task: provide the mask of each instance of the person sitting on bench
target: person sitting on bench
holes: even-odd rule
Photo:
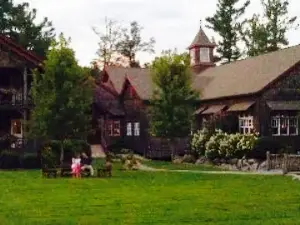
[[[94,170],[91,164],[92,164],[92,158],[87,156],[84,152],[81,155],[81,161],[82,167],[81,165],[81,170],[85,170],[86,169],[90,170],[90,173],[92,177],[94,174]]]

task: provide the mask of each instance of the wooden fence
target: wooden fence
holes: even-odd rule
[[[176,138],[172,140],[173,141],[167,139],[161,138],[151,137],[149,141],[149,147],[147,152],[146,153],[146,157],[152,159],[165,159],[170,160],[172,157],[177,156],[181,156],[188,152],[189,148],[190,139],[188,138]]]
[[[270,154],[270,152],[267,152],[267,162],[266,160],[268,170],[277,169],[282,169],[284,175],[285,173],[291,172],[300,171],[300,155],[286,154]]]

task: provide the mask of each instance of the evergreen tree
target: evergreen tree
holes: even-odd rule
[[[178,55],[177,53],[165,52],[164,55],[155,59],[150,68],[155,89],[151,102],[150,119],[150,130],[152,135],[155,136],[168,138],[185,137],[190,133],[192,113],[194,109],[192,105],[198,98],[198,93],[194,92],[191,87],[191,74],[189,68],[189,59],[187,54]]]
[[[221,41],[218,42],[217,52],[219,53],[220,59],[226,63],[236,60],[241,57],[241,51],[237,45],[240,39],[238,35],[239,25],[239,21],[240,17],[244,14],[245,10],[250,3],[250,0],[248,0],[240,7],[235,6],[241,1],[237,0],[218,0],[217,10],[213,16],[205,19],[209,23],[207,27],[215,31],[221,37]]]
[[[263,16],[258,15],[254,15],[250,20],[246,20],[243,25],[240,29],[247,49],[247,56],[253,56],[258,55],[269,52],[275,51],[289,44],[286,35],[289,30],[298,26],[296,23],[297,17],[290,17],[288,14],[288,7],[289,3],[288,0],[262,0],[261,2],[263,9]]]
[[[35,71],[33,77],[32,92],[32,96],[35,107],[32,113],[30,124],[30,132],[34,137],[43,138],[47,140],[58,140],[61,144],[61,162],[63,159],[63,144],[65,140],[77,139],[86,140],[90,130],[91,114],[90,109],[92,101],[92,80],[89,75],[82,74],[88,70],[79,67],[75,58],[73,50],[68,47],[68,43],[61,34],[59,42],[53,45],[47,56],[47,60],[45,61],[44,72],[42,73]]]
[[[42,22],[36,24],[36,9],[30,9],[29,4],[25,2],[20,4],[14,5],[12,0],[0,0],[0,34],[3,34],[11,38],[26,49],[35,52],[38,56],[44,57],[49,47],[55,36],[53,27],[51,22],[45,17]]]

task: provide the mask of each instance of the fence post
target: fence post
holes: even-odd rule
[[[282,167],[283,171],[283,174],[287,174],[288,172],[288,154],[286,153],[284,153],[283,164],[283,169]]]
[[[268,150],[266,153],[266,165],[268,172],[271,168],[270,154],[270,153]]]

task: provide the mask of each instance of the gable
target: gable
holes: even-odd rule
[[[123,91],[122,92],[122,96],[125,100],[130,99],[138,99],[140,98],[137,93],[135,89],[128,80],[129,79],[126,79],[124,85]]]

